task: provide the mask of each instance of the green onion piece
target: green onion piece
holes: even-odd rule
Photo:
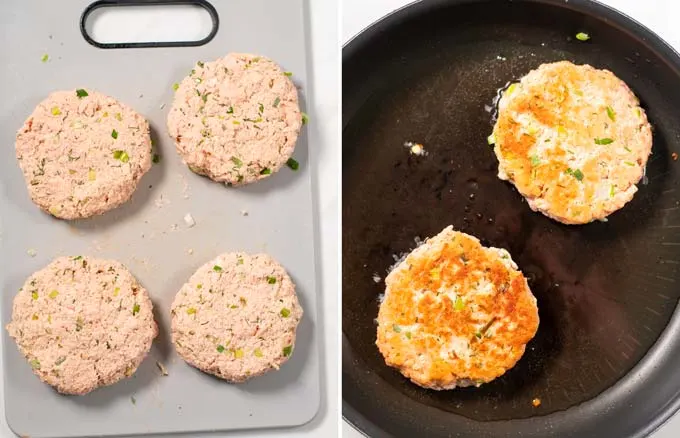
[[[636,111],[637,116],[640,117],[641,117],[641,109],[639,108],[637,108]]]
[[[263,354],[260,348],[256,348],[254,351],[254,356],[259,358],[263,357]]]
[[[456,297],[455,304],[454,302],[454,307],[455,311],[459,311],[463,310],[465,306],[464,303],[463,299],[460,297]]]
[[[219,353],[223,353],[225,349],[226,348],[222,345],[218,345],[216,348],[216,349]]]
[[[223,268],[222,267],[218,265],[214,265],[213,270],[216,272],[222,272],[223,270]]]
[[[244,354],[244,351],[241,349],[236,349],[238,350],[234,351],[234,357],[237,359],[243,358]]]
[[[233,114],[234,112],[233,106],[230,106],[226,112],[228,114]]]
[[[203,68],[204,66],[204,62],[200,61],[197,62],[198,67]]]
[[[412,335],[411,332],[406,332],[405,335],[408,339],[412,339]]]
[[[616,115],[614,110],[611,106],[607,106],[606,109],[607,114],[609,118],[613,121],[617,120],[616,119]]]
[[[482,335],[480,332],[476,332],[475,335],[478,339],[481,339]]]
[[[62,364],[66,359],[66,358],[67,357],[63,356],[59,358],[55,361],[55,366],[58,366]]]
[[[118,296],[118,295],[120,291],[120,287],[116,287],[114,290],[113,297]]]
[[[632,150],[626,146],[624,146],[624,149],[628,152],[632,152]]]
[[[297,171],[299,168],[299,164],[295,159],[291,158],[287,160],[287,163],[286,163],[289,168],[295,171]]]
[[[283,354],[285,357],[289,357],[292,354],[293,348],[292,346],[287,346],[283,348]]]
[[[487,138],[487,142],[489,145],[493,145],[496,142],[494,134],[492,132]]]
[[[507,89],[504,94],[506,95],[510,95],[511,94],[515,91],[518,86],[518,84],[516,83],[512,83]]]
[[[238,257],[237,261],[237,265],[241,265],[245,262],[244,261],[242,257]]]
[[[196,309],[192,307],[193,308],[188,308],[187,310],[187,314],[192,315],[192,314],[196,314]]]
[[[594,140],[595,144],[600,145],[608,145],[614,142],[614,140],[610,138],[595,138]]]
[[[89,96],[88,92],[86,90],[82,89],[78,89],[77,88],[76,93],[79,98],[81,98]]]
[[[625,164],[632,167],[633,166],[635,166],[635,163],[628,161],[624,161]]]
[[[282,308],[284,309],[281,309],[280,313],[282,317],[286,318],[290,316],[290,310],[286,308]]]
[[[76,256],[71,259],[74,261],[80,260],[84,257],[80,256]]]
[[[133,307],[133,308],[132,312],[133,316],[139,313],[140,309],[140,305],[136,303],[135,303]]]
[[[233,120],[232,124],[233,123],[235,125],[240,125],[240,121],[237,120]]]
[[[281,100],[278,96],[274,101],[273,103],[273,107],[278,107],[281,101]]]
[[[590,38],[589,34],[582,32],[580,32],[576,34],[576,39],[583,42],[588,41]]]
[[[33,300],[37,300],[38,298],[38,293],[37,291],[33,291],[31,295]]]
[[[274,284],[278,281],[277,280],[275,277],[269,276],[268,275],[267,280],[268,284]]]
[[[232,156],[230,160],[235,164],[237,168],[238,168],[242,167],[243,163],[238,157],[236,157]]]
[[[152,162],[156,164],[160,162],[161,158],[159,154],[158,155],[157,153],[153,155]]]
[[[287,71],[283,73],[285,76],[290,77],[294,74],[293,73],[288,71]]]
[[[264,110],[264,105],[260,103],[259,106],[259,113],[262,114]]]
[[[46,62],[49,60],[49,56],[48,54],[44,54],[41,58],[41,62],[45,63]]]
[[[265,168],[260,171],[261,176],[262,175],[270,175],[272,173],[270,168]]]
[[[57,107],[53,107],[51,110],[52,115],[53,115],[57,116],[62,114],[60,109]]]
[[[400,333],[401,331],[401,327],[399,325],[395,324],[393,324],[393,331],[397,333]]]
[[[176,91],[178,90],[179,86],[179,84],[178,83],[174,83],[173,86],[173,90]]]
[[[117,139],[118,137],[118,132],[114,129],[113,129],[111,134],[112,138]]]
[[[117,113],[116,112],[115,117],[118,121],[122,121],[123,119],[122,115],[121,113]]]
[[[41,365],[38,359],[34,359],[29,362],[32,368],[35,369],[40,369],[41,367]]]
[[[569,168],[564,172],[572,176],[578,180],[578,181],[582,181],[584,177],[584,176],[580,169],[573,169]]]
[[[49,295],[49,296],[51,299],[55,299],[59,294],[60,293],[56,290],[52,290]]]
[[[609,195],[610,197],[614,197],[615,191],[615,185],[612,184],[610,187]]]
[[[196,287],[196,289],[202,289],[203,285],[201,284],[197,284]]]
[[[307,114],[303,112],[302,115],[302,124],[305,125],[309,123],[309,118]]]
[[[531,165],[534,167],[539,166],[541,162],[537,155],[533,155],[530,157],[531,163]]]

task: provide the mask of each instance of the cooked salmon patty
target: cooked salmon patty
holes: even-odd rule
[[[638,99],[626,84],[609,71],[563,61],[543,65],[532,71],[507,89],[499,102],[499,115],[491,139],[495,144],[494,150],[499,162],[499,178],[510,181],[526,199],[531,208],[565,224],[581,224],[603,219],[620,209],[633,198],[644,172],[652,147],[652,131],[645,112],[641,107]]]
[[[522,357],[526,345],[535,335],[539,322],[537,303],[524,277],[505,249],[483,247],[477,238],[453,230],[451,225],[409,254],[386,278],[386,293],[378,314],[377,345],[387,364],[398,369],[403,375],[422,387],[441,390],[487,383],[502,375]]]
[[[268,177],[280,169],[292,156],[302,123],[302,116],[299,106],[297,89],[287,74],[273,60],[257,55],[233,53],[215,61],[197,63],[191,73],[177,87],[173,104],[168,117],[168,131],[175,140],[177,150],[185,162],[194,172],[229,185],[242,185]]]
[[[146,356],[158,331],[153,315],[153,306],[146,291],[125,267],[118,262],[77,256],[59,258],[29,277],[14,299],[11,322],[7,326],[8,333],[15,341],[36,375],[44,382],[65,394],[83,395],[99,387],[113,384],[133,374]]]
[[[303,310],[298,301],[294,284],[284,268],[270,256],[263,254],[225,253],[201,266],[177,294],[171,308],[172,328],[172,338],[178,353],[189,364],[205,372],[232,382],[241,382],[281,367],[293,354],[297,327],[303,315]]]
[[[79,219],[101,214],[118,206],[129,200],[143,175],[150,169],[152,158],[149,124],[142,116],[129,107],[110,97],[90,89],[79,89],[52,93],[36,107],[17,134],[16,141],[16,155],[24,175],[30,196],[34,203],[43,210],[61,219]]]

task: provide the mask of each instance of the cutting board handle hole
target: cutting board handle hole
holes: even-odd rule
[[[82,14],[80,24],[81,32],[88,43],[100,48],[180,47],[204,45],[213,39],[219,28],[219,17],[214,7],[207,0],[161,0],[157,1],[141,0],[100,0],[89,5]]]

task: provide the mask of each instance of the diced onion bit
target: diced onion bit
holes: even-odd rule
[[[88,92],[86,90],[82,89],[77,89],[76,91],[77,97],[81,98],[89,96]]]
[[[88,172],[88,180],[91,181],[95,181],[96,179],[96,171],[92,169],[91,168]]]
[[[464,303],[463,299],[460,297],[456,297],[456,299],[454,305],[454,309],[455,311],[459,311],[463,310],[465,306]]]
[[[242,349],[238,349],[234,351],[234,357],[237,359],[243,358],[244,354],[244,351]]]
[[[223,270],[223,268],[222,267],[218,265],[214,265],[213,270],[216,272],[222,272]]]
[[[611,106],[607,106],[606,109],[607,114],[609,118],[613,121],[616,121],[616,114],[614,110]]]
[[[531,165],[534,167],[539,166],[541,162],[537,155],[533,155],[530,157],[531,163]]]
[[[595,144],[600,145],[608,145],[614,142],[614,140],[610,138],[595,138],[594,140]]]
[[[309,123],[309,116],[305,113],[303,112],[301,113],[302,117],[302,124],[305,125]]]
[[[576,34],[576,39],[583,42],[588,41],[590,38],[589,34],[584,32],[580,32]]]
[[[290,310],[286,308],[283,308],[280,312],[281,316],[285,318],[289,317],[290,315]]]
[[[265,168],[260,171],[261,176],[262,175],[270,175],[272,173],[271,169],[267,168]]]
[[[31,295],[32,295],[32,299],[37,301],[39,296],[37,291],[33,291]]]
[[[52,115],[57,116],[62,114],[60,108],[56,107],[53,107],[51,110]]]
[[[289,158],[286,163],[289,168],[295,171],[297,171],[299,168],[299,164],[295,159],[291,158]]]
[[[492,132],[487,138],[487,142],[489,145],[493,145],[496,142],[494,134]]]
[[[259,358],[263,357],[263,354],[260,348],[256,348],[254,351],[254,356]]]
[[[44,63],[48,61],[49,60],[49,56],[48,54],[44,54],[41,58],[41,61]]]
[[[49,295],[49,296],[51,299],[55,299],[59,294],[60,293],[56,290],[52,290]]]
[[[578,181],[582,181],[584,177],[584,176],[581,170],[579,169],[573,169],[569,168],[564,172],[567,174],[572,176],[578,180]]]
[[[509,96],[510,94],[514,93],[514,92],[518,86],[518,84],[516,83],[512,83],[507,89],[504,94]]]
[[[179,86],[179,84],[178,83],[174,83],[173,86],[173,90],[176,91],[178,90]]]
[[[190,213],[187,213],[184,217],[185,224],[190,228],[196,225],[196,223],[193,217]]]
[[[196,314],[196,309],[194,308],[188,308],[187,310],[187,314],[192,315],[192,314]]]
[[[285,357],[289,357],[292,353],[293,349],[293,347],[289,345],[283,348],[283,354]]]
[[[139,313],[140,309],[140,305],[136,303],[135,303],[133,307],[132,312],[133,316]]]
[[[405,335],[408,339],[412,339],[412,335],[411,332],[406,332]]]
[[[393,331],[397,333],[400,333],[401,331],[401,327],[399,325],[395,324],[393,326]]]
[[[122,150],[117,150],[113,152],[113,158],[125,163],[129,162],[129,157],[128,153]]]
[[[38,359],[34,359],[30,361],[30,364],[33,369],[40,369],[41,367],[40,361]]]
[[[294,74],[293,73],[288,71],[287,71],[283,73],[285,76],[290,77]]]
[[[216,349],[218,353],[223,353],[225,349],[225,347],[221,345],[217,345]]]

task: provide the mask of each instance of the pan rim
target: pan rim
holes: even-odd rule
[[[625,375],[614,384],[594,398],[566,410],[543,416],[520,419],[479,422],[471,419],[465,420],[481,424],[504,425],[507,431],[507,424],[521,425],[521,430],[538,432],[549,423],[568,423],[571,418],[587,416],[595,417],[608,411],[622,410],[643,380],[655,380],[676,382],[670,396],[654,413],[643,421],[637,421],[627,433],[629,437],[634,438],[650,436],[668,421],[680,408],[680,369],[676,371],[672,361],[672,353],[680,351],[680,302],[676,306],[667,325],[642,359]],[[680,53],[662,38],[646,26],[623,12],[594,0],[513,0],[518,3],[532,3],[559,7],[584,14],[597,19],[606,19],[608,24],[640,41],[680,78]],[[415,0],[376,20],[351,37],[343,44],[342,53],[343,65],[364,47],[370,44],[379,32],[397,26],[402,21],[418,14],[426,13],[429,9],[444,5],[451,7],[467,4],[489,2],[495,0]],[[347,401],[343,390],[342,409],[342,419],[361,434],[368,437],[392,436],[374,423]],[[349,341],[343,329],[342,337],[343,353],[343,367],[346,357],[345,349],[350,349]],[[421,405],[428,409],[440,411],[433,406]],[[348,122],[343,118],[343,130]]]

